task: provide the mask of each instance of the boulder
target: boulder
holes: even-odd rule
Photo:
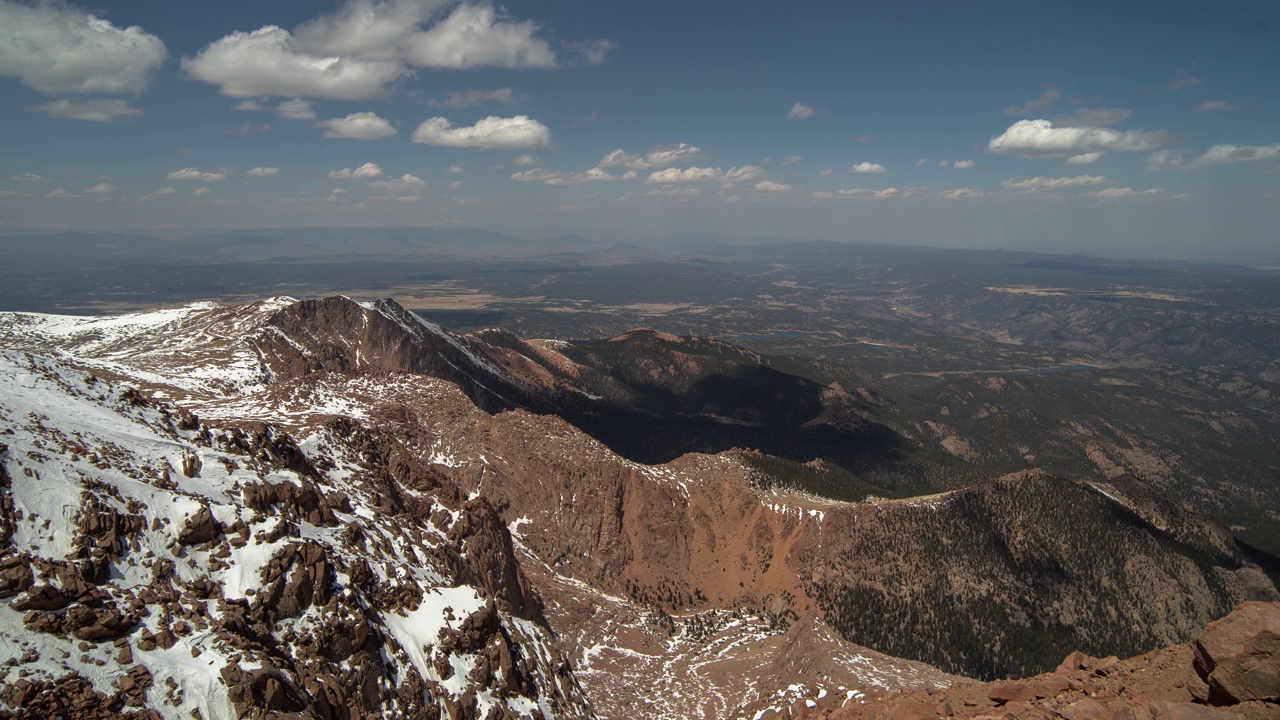
[[[1229,705],[1247,701],[1280,702],[1280,603],[1251,601],[1243,603],[1227,616],[1206,626],[1196,641],[1194,665],[1196,671],[1207,684],[1209,702],[1216,705]]]
[[[220,525],[207,506],[202,506],[196,513],[189,518],[178,536],[178,542],[183,545],[193,545],[205,543],[217,537],[221,530]]]

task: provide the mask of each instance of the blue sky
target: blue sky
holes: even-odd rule
[[[579,0],[493,4],[442,0],[308,0],[203,4],[148,0],[101,4],[0,2],[0,230],[75,228],[177,233],[246,226],[464,223],[536,235],[572,230],[622,239],[663,233],[714,232],[1048,250],[1235,257],[1280,255],[1280,81],[1280,7],[1274,3],[1094,3],[606,2]]]

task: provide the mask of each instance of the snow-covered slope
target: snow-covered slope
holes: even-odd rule
[[[352,447],[362,434],[348,425],[317,423],[301,445],[277,427],[250,422],[203,424],[186,410],[149,399],[131,388],[28,352],[0,350],[0,480],[4,505],[0,526],[0,597],[0,656],[15,660],[4,672],[0,707],[71,711],[73,716],[145,705],[168,717],[232,718],[256,708],[343,718],[342,707],[393,717],[589,717],[593,716],[556,649],[536,605],[487,570],[511,562],[490,539],[506,530],[485,502],[399,488],[400,496],[388,499],[366,448]],[[129,349],[104,331],[125,323],[45,324],[102,359],[128,357]],[[188,309],[163,322],[180,325],[201,311]],[[186,375],[173,384],[208,391]],[[155,322],[137,322],[130,331],[150,333]]]

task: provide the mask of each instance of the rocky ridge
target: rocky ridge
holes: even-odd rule
[[[1067,562],[1079,547],[1044,530],[1061,517],[1034,514],[1045,489],[1085,498],[1078,533],[1104,526],[1132,545],[1143,577],[1163,592],[1122,589],[1100,606],[1146,648],[1190,639],[1200,625],[1248,598],[1276,591],[1231,553],[1206,566],[1186,561],[1186,544],[1157,541],[1158,527],[1106,492],[1039,474],[1012,476],[929,497],[839,503],[768,481],[749,453],[689,454],[659,466],[630,461],[552,411],[567,405],[606,414],[614,400],[575,386],[571,349],[449,333],[388,302],[358,303],[342,298],[298,302],[279,298],[239,307],[198,306],[109,319],[0,315],[0,341],[16,389],[0,417],[20,451],[3,455],[11,488],[7,560],[20,606],[34,603],[2,637],[15,663],[5,687],[24,681],[15,703],[62,697],[79,681],[122,708],[121,683],[166,717],[174,707],[219,717],[264,701],[277,710],[337,718],[345,705],[387,715],[602,717],[752,717],[756,708],[949,682],[946,673],[854,646],[849,640],[940,664],[956,638],[940,632],[939,607],[985,608],[985,628],[1060,621],[1052,646],[1108,647],[1106,632],[1079,603],[1103,582]],[[104,598],[73,593],[56,570],[96,546],[127,544],[113,555],[102,550],[91,574]],[[850,616],[836,600],[876,591],[882,611],[870,621]],[[170,653],[132,666],[95,648],[115,634],[136,654]],[[172,648],[216,660],[217,675],[179,672]],[[931,641],[901,651],[879,636],[893,626]],[[38,588],[15,565],[49,563]],[[29,623],[50,648],[22,645]],[[1047,567],[1061,576],[1045,590],[1037,583]],[[54,493],[32,477],[60,479]]]

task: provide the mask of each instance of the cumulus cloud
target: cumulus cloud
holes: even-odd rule
[[[1074,166],[1091,164],[1097,162],[1105,155],[1101,152],[1089,152],[1071,156],[1064,160],[1065,164]]]
[[[970,159],[956,160],[951,166],[955,169],[970,169],[974,167],[976,163]]]
[[[256,112],[264,110],[265,106],[259,101],[252,99],[245,99],[236,104],[233,108],[233,110],[243,112]]]
[[[521,154],[514,158],[512,162],[515,166],[528,167],[537,165],[539,161],[537,157],[531,154]]]
[[[109,183],[99,183],[84,190],[83,193],[94,195],[105,195],[115,191],[115,189],[113,185]]]
[[[1128,187],[1120,188],[1108,188],[1100,190],[1082,193],[1080,197],[1087,197],[1103,199],[1110,199],[1158,195],[1163,192],[1161,189],[1150,189],[1142,191],[1138,191]]]
[[[399,178],[393,178],[385,180],[374,180],[369,182],[369,186],[389,192],[394,193],[416,193],[425,188],[426,184],[422,179],[410,174],[406,173]]]
[[[792,155],[783,158],[778,161],[780,165],[784,165],[784,166],[796,164],[802,161],[802,157],[798,155]]]
[[[1136,152],[1154,149],[1169,139],[1169,132],[1162,130],[1152,131],[1138,130],[1118,131],[1113,129],[1097,127],[1056,127],[1048,119],[1019,120],[1000,135],[991,139],[988,144],[988,150],[995,153],[1031,158],[1066,157],[1103,151]]]
[[[1081,175],[1082,176],[1053,178],[1045,177],[1037,177],[1026,179],[1008,179],[1002,183],[1002,187],[1013,190],[1040,190],[1090,186],[1108,183],[1109,179],[1103,176]]]
[[[876,163],[864,162],[866,161],[855,164],[849,168],[849,172],[856,173],[882,173],[887,172],[887,168],[884,166]]]
[[[1132,114],[1132,110],[1116,108],[1089,108],[1081,107],[1071,113],[1055,115],[1052,122],[1059,127],[1106,127],[1125,122]]]
[[[294,120],[312,120],[316,119],[315,103],[304,99],[295,98],[281,102],[276,107],[276,111],[278,116],[283,119]]]
[[[596,165],[603,167],[612,167],[621,166],[636,170],[645,170],[663,167],[687,161],[702,154],[702,150],[698,147],[682,143],[655,146],[642,155],[630,154],[619,148],[605,155]]]
[[[218,86],[222,94],[234,97],[305,97],[347,100],[365,100],[389,96],[398,81],[415,74],[417,68],[456,70],[493,66],[507,68],[555,68],[563,65],[535,22],[514,20],[503,15],[492,4],[446,0],[349,0],[335,12],[306,22],[291,31],[277,26],[265,26],[250,32],[236,31],[212,43],[181,63],[188,77]],[[564,44],[566,52],[591,64],[603,62],[617,47],[608,39]]]
[[[1060,93],[1054,86],[1047,86],[1043,92],[1034,99],[1023,104],[1006,107],[1002,112],[1003,115],[1016,117],[1043,112],[1054,105],[1060,97]]]
[[[909,196],[911,193],[901,191],[893,187],[878,190],[857,188],[842,189],[835,192],[818,191],[812,194],[813,199],[856,199],[877,200],[890,199]]]
[[[604,63],[618,48],[617,44],[611,41],[601,39],[568,44],[568,49],[579,56],[589,65],[599,65]]]
[[[814,106],[800,102],[796,102],[787,114],[786,118],[792,120],[806,120],[812,118],[817,114],[817,110]]]
[[[192,58],[182,58],[182,68],[190,78],[218,86],[222,95],[242,98],[272,96],[323,98],[354,101],[385,97],[389,94],[389,85],[410,73],[400,62],[308,53],[291,33],[277,26],[266,26],[251,32],[235,32],[211,43]]]
[[[447,168],[446,172],[452,174],[456,174],[464,172],[463,166],[457,165],[452,165]]]
[[[1188,68],[1180,68],[1172,79],[1168,83],[1168,90],[1175,91],[1188,87],[1198,86],[1202,83],[1201,79],[1194,76]]]
[[[367,162],[354,170],[346,168],[329,172],[328,177],[332,179],[373,179],[382,177],[383,173],[382,169],[376,164],[371,162]]]
[[[1269,160],[1280,158],[1280,143],[1265,146],[1251,145],[1217,144],[1212,146],[1196,159],[1196,164],[1212,164]]]
[[[160,39],[137,26],[122,28],[78,9],[53,3],[41,3],[33,7],[0,0],[0,75],[15,77],[24,85],[47,95],[79,94],[138,95],[145,89],[154,73],[163,63],[167,56],[165,45]]]
[[[826,168],[819,171],[819,176],[824,177],[828,177],[834,174],[834,169],[830,168]]]
[[[10,180],[22,182],[53,182],[54,178],[31,173],[22,173],[10,177]]]
[[[449,92],[443,101],[432,100],[428,101],[428,105],[453,109],[459,109],[487,103],[518,104],[528,100],[528,96],[516,95],[510,87],[491,90],[483,90],[475,89],[464,91]]]
[[[132,120],[141,114],[141,111],[134,108],[125,100],[116,98],[96,98],[81,100],[64,98],[38,105],[34,108],[54,118],[101,122],[119,122]]]
[[[530,182],[541,182],[548,185],[575,185],[589,182],[606,181],[612,181],[619,178],[598,167],[582,172],[565,172],[553,171],[540,168],[516,172],[510,176],[510,180]]]
[[[270,167],[265,167],[259,166],[246,171],[246,175],[257,177],[269,177],[278,175],[282,171],[278,168]]]
[[[323,137],[339,139],[366,140],[375,140],[382,139],[396,135],[398,131],[386,120],[371,112],[361,112],[350,114],[344,117],[318,121],[315,125],[324,129]]]
[[[686,183],[717,179],[723,177],[720,168],[708,168],[690,167],[685,169],[669,168],[652,172],[645,182],[656,184],[669,184]]]
[[[1241,106],[1222,100],[1207,100],[1194,107],[1192,112],[1230,112],[1240,110]]]
[[[941,192],[939,196],[943,199],[951,200],[966,199],[972,199],[984,197],[985,193],[981,191],[968,188],[957,188]]]
[[[435,117],[422,122],[414,132],[411,139],[416,143],[454,147],[467,147],[481,149],[531,149],[547,147],[550,143],[550,130],[544,125],[524,114],[509,118],[489,116],[478,121],[475,125],[454,127],[450,121],[442,117]]]
[[[226,176],[224,173],[212,172],[207,172],[197,168],[185,168],[180,170],[168,173],[166,178],[170,180],[181,181],[218,181],[225,180]]]
[[[753,165],[744,165],[744,166],[732,168],[724,174],[724,181],[728,184],[753,181],[763,177],[764,171],[761,167]]]
[[[426,31],[410,37],[407,44],[407,58],[416,66],[437,69],[459,70],[487,66],[510,68],[551,68],[556,66],[555,54],[548,42],[538,37],[539,26],[531,21],[515,22],[500,18],[492,5],[458,5],[448,17]]]
[[[198,197],[202,197],[208,195],[212,192],[208,187],[200,187],[193,191],[191,195]]]
[[[787,192],[793,190],[792,186],[765,180],[757,183],[753,186],[755,190],[765,192]]]
[[[1166,171],[1175,169],[1183,166],[1187,160],[1186,155],[1178,151],[1166,150],[1158,150],[1148,155],[1144,160],[1145,168],[1151,171]]]
[[[928,162],[928,157],[921,157],[912,165],[915,167],[921,167]]]

